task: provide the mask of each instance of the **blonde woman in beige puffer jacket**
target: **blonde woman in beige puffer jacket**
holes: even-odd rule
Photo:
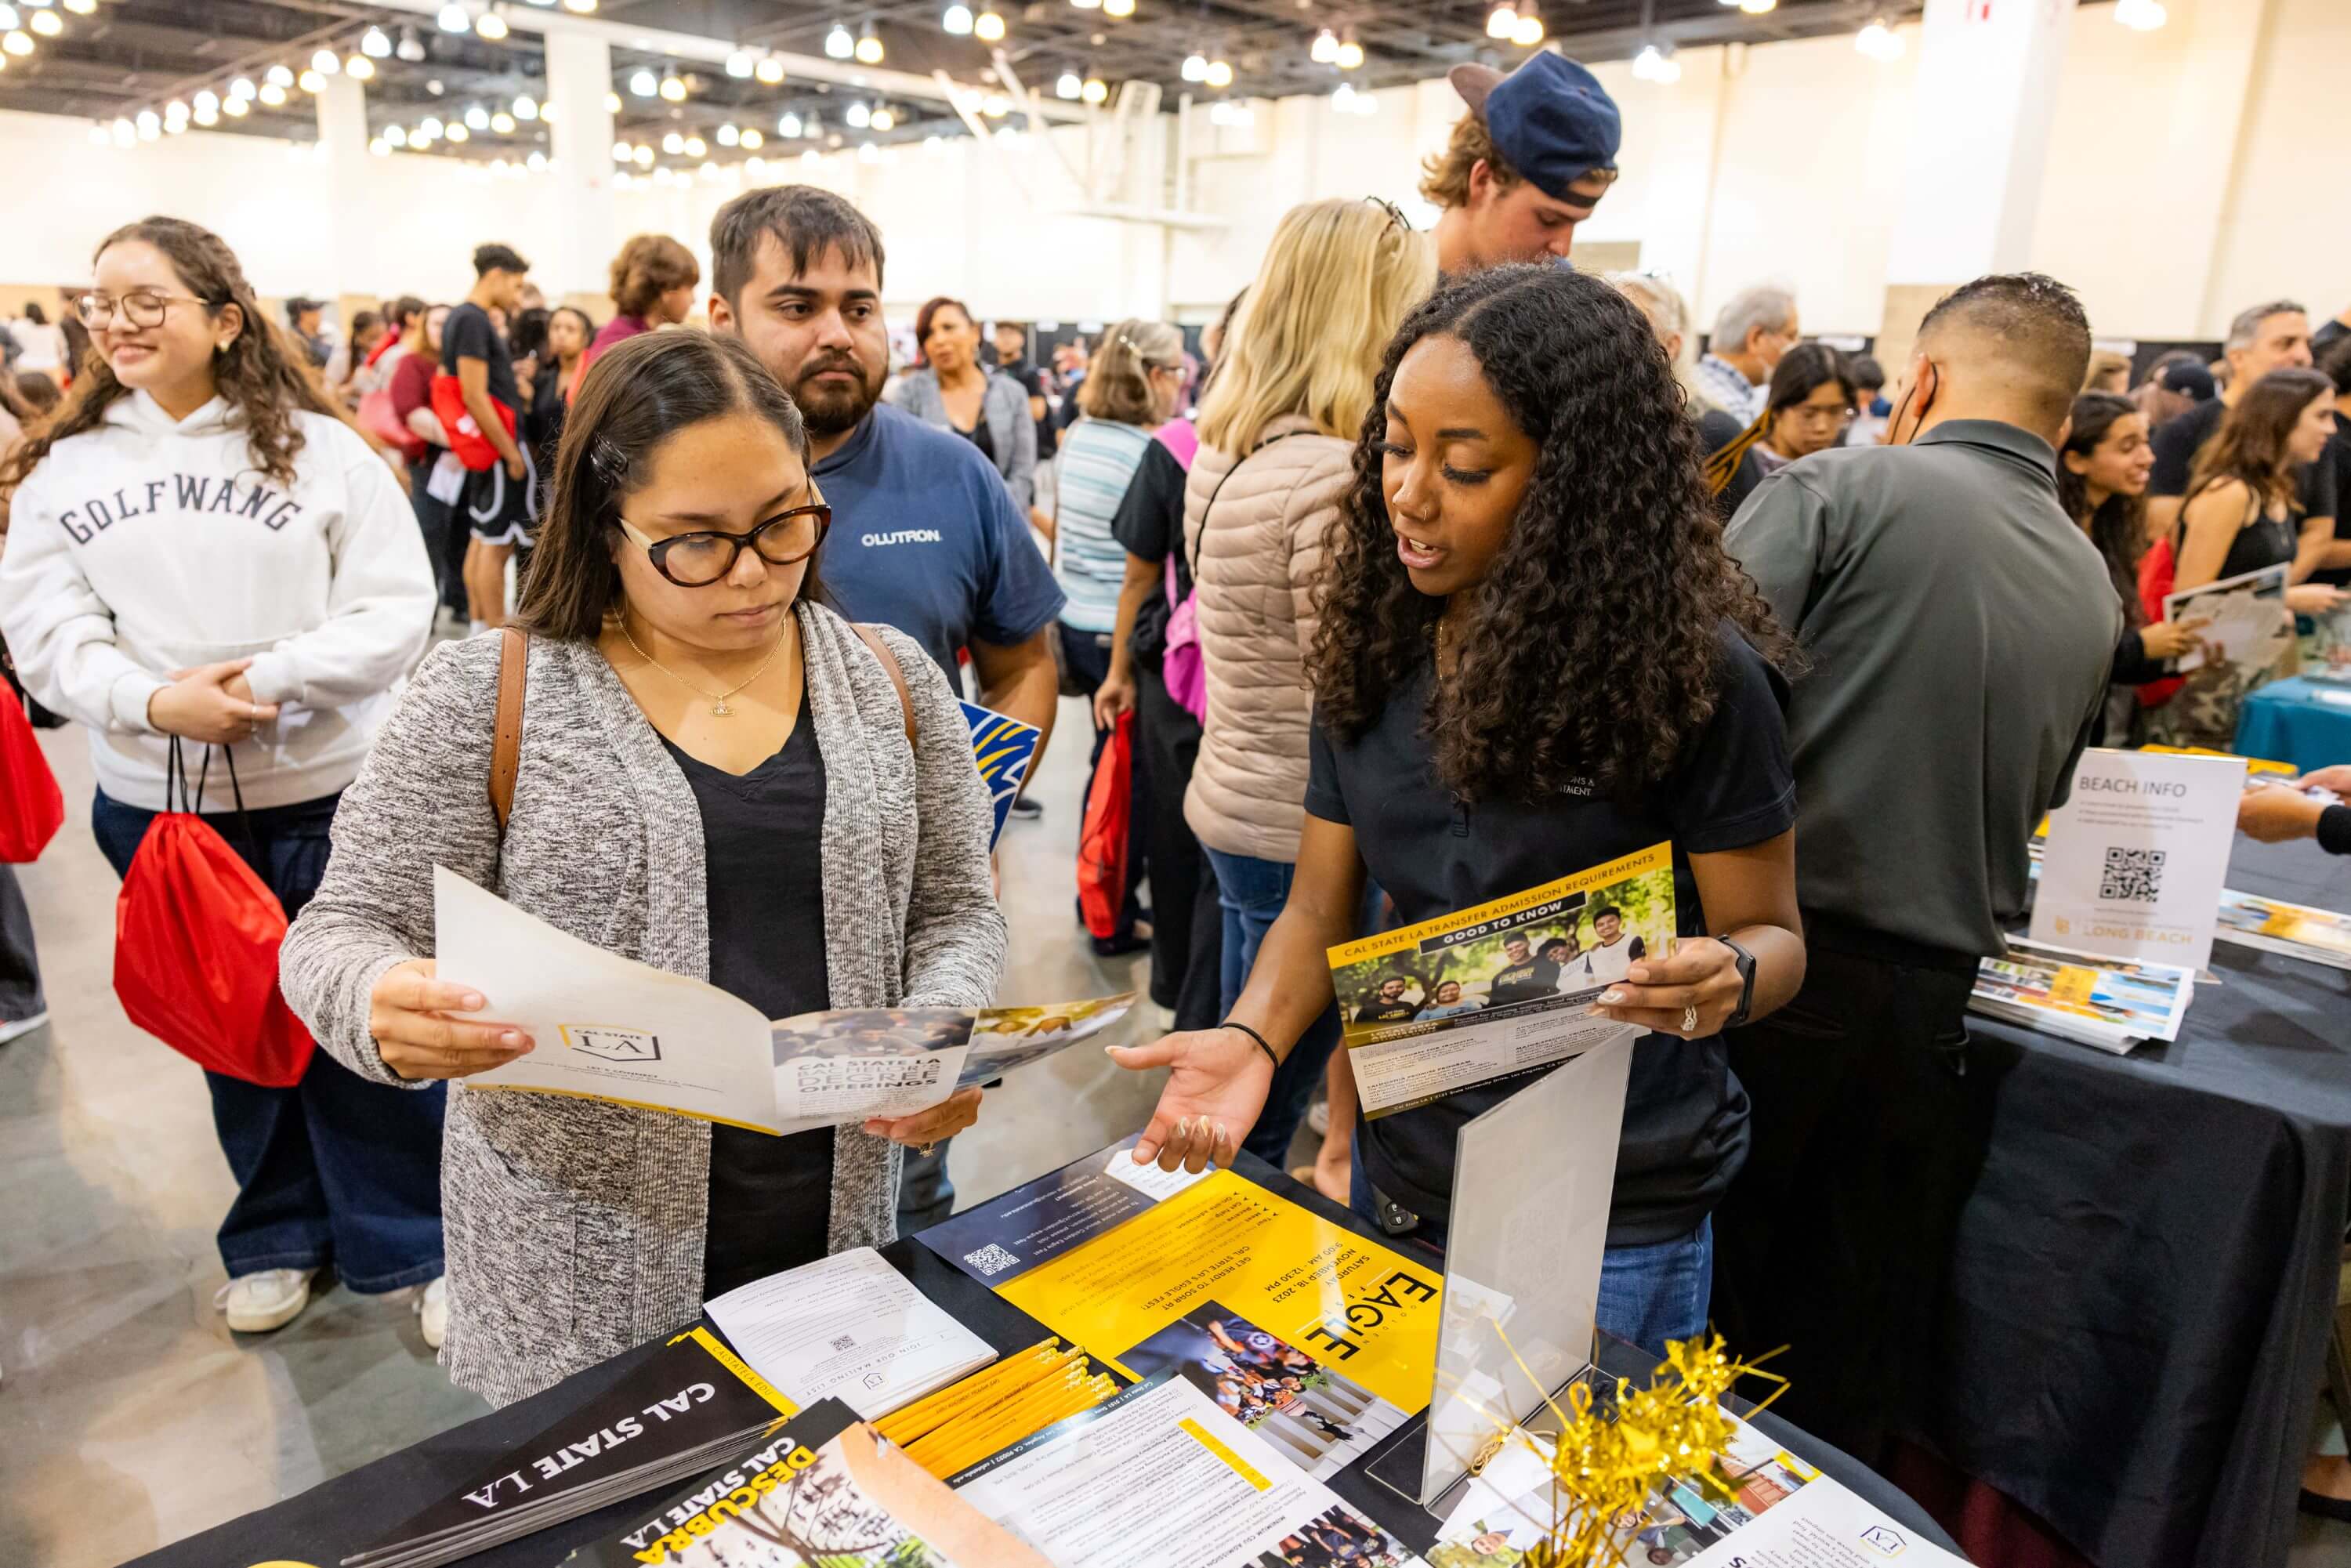
[[[1324,536],[1335,519],[1383,352],[1402,319],[1434,284],[1434,252],[1393,207],[1369,199],[1304,204],[1285,215],[1229,331],[1226,350],[1197,416],[1200,444],[1185,492],[1185,541],[1192,559],[1207,696],[1203,741],[1184,805],[1186,821],[1209,853],[1224,913],[1222,1006],[1228,1012],[1288,893],[1301,831],[1312,699],[1302,664],[1312,637]],[[1282,1162],[1340,1030],[1334,1011],[1309,1030],[1280,1069],[1246,1147],[1263,1159]],[[1332,1121],[1314,1173],[1327,1193],[1345,1201],[1353,1092],[1334,1076]]]

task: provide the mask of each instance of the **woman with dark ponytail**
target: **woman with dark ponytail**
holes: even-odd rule
[[[226,749],[246,809],[232,818],[220,759],[209,768],[222,832],[294,916],[319,885],[335,809],[391,706],[390,693],[423,653],[434,615],[434,581],[410,505],[386,465],[330,404],[218,236],[189,222],[155,216],[119,228],[98,246],[94,287],[75,302],[94,346],[60,411],[0,462],[0,502],[11,515],[7,551],[0,560],[0,626],[27,689],[88,727],[98,787],[91,823],[101,850],[122,873],[165,800],[172,747]],[[217,1237],[229,1281],[219,1294],[231,1330],[265,1333],[291,1321],[308,1303],[313,1276],[329,1262],[355,1292],[413,1288],[429,1342],[441,1334],[440,1091],[417,1095],[371,1083],[319,1051],[297,1085],[276,1089],[207,1072],[215,1127],[240,1190]]]

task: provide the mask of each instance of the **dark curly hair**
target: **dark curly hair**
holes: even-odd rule
[[[278,486],[291,486],[306,436],[291,414],[301,410],[348,422],[325,396],[298,350],[288,344],[285,329],[267,319],[233,251],[216,235],[189,221],[155,215],[120,227],[99,242],[92,259],[117,244],[137,240],[152,246],[166,257],[201,308],[216,317],[232,304],[240,310],[242,329],[213,360],[215,390],[240,415],[254,465]],[[105,361],[94,354],[78,367],[69,399],[55,416],[0,461],[0,501],[11,496],[57,444],[101,425],[107,409],[127,392]]]
[[[2146,496],[2109,495],[2095,510],[2089,506],[2087,480],[2064,462],[2064,453],[2088,457],[2099,446],[2116,420],[2139,413],[2137,406],[2124,395],[2092,391],[2077,396],[2073,406],[2069,434],[2061,449],[2055,474],[2061,502],[2069,516],[2086,531],[2092,543],[2098,549],[2124,607],[2127,624],[2136,627],[2145,621],[2138,586],[2138,562],[2146,549]]]
[[[1770,661],[1788,669],[1797,656],[1750,581],[1727,556],[1701,473],[1699,440],[1670,365],[1638,307],[1597,277],[1562,267],[1510,265],[1452,281],[1406,319],[1385,354],[1333,533],[1310,668],[1322,719],[1349,742],[1360,737],[1427,661],[1443,602],[1416,591],[1397,556],[1381,478],[1389,389],[1406,352],[1426,337],[1451,336],[1470,349],[1497,398],[1541,451],[1507,540],[1476,594],[1473,621],[1458,644],[1457,679],[1434,688],[1426,722],[1439,778],[1462,798],[1536,800],[1584,789],[1624,798],[1669,773],[1717,710],[1726,620]]]

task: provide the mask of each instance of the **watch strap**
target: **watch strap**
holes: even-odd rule
[[[1739,1002],[1734,1011],[1725,1019],[1723,1028],[1737,1028],[1748,1021],[1753,998],[1756,961],[1752,954],[1728,936],[1716,938],[1733,952],[1741,980],[1741,989]]]

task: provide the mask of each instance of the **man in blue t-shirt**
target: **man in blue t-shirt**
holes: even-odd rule
[[[957,653],[968,650],[982,705],[1041,730],[1030,773],[1040,764],[1056,710],[1058,679],[1049,642],[1065,599],[994,467],[971,443],[878,402],[890,358],[880,298],[885,255],[878,229],[847,200],[811,186],[787,185],[750,191],[725,204],[712,221],[713,289],[707,308],[712,329],[739,335],[790,393],[807,423],[814,477],[834,516],[818,561],[825,587],[851,620],[891,624],[920,641],[958,692],[965,691]],[[901,1191],[901,1230],[909,1234],[946,1218],[953,1203],[943,1143],[929,1156],[908,1153]]]

